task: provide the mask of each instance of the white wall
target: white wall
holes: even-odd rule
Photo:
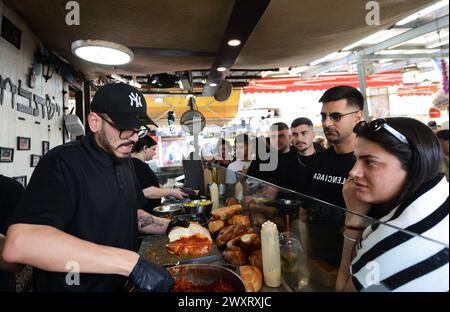
[[[63,139],[62,130],[63,111],[62,107],[63,101],[63,95],[62,90],[68,90],[68,85],[57,73],[46,83],[41,75],[36,77],[36,86],[32,89],[27,86],[27,76],[33,61],[33,56],[40,46],[40,42],[22,20],[0,0],[0,19],[3,14],[22,31],[21,49],[19,50],[0,36],[0,75],[2,79],[10,78],[12,83],[18,86],[21,79],[22,87],[36,95],[45,98],[46,94],[56,99],[52,101],[59,106],[60,114],[55,113],[52,119],[48,120],[47,111],[42,119],[42,108],[39,106],[40,112],[38,117],[17,111],[17,103],[28,104],[26,99],[16,94],[13,109],[11,103],[11,93],[8,85],[5,91],[3,103],[0,107],[0,147],[14,148],[14,161],[10,163],[0,162],[0,174],[11,177],[27,175],[27,181],[29,181],[34,168],[30,167],[30,154],[42,155],[42,141],[50,141],[50,148],[62,144]],[[17,151],[17,136],[31,137],[31,151]],[[19,116],[26,120],[18,120]],[[67,103],[67,94],[64,102]]]

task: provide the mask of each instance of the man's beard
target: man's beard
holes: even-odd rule
[[[98,139],[99,143],[105,152],[112,158],[114,162],[119,162],[123,161],[128,158],[128,156],[123,158],[118,158],[114,152],[115,148],[111,145],[106,136],[105,132],[102,128],[98,135]],[[125,144],[120,144],[123,145]]]

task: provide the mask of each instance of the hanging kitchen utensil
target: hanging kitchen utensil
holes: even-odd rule
[[[181,116],[180,123],[184,131],[185,131],[192,135],[198,134],[202,131],[206,124],[206,120],[203,114],[195,108],[195,101],[194,97],[190,97],[189,102],[190,110],[187,111]]]

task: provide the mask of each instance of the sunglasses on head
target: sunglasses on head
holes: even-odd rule
[[[354,112],[344,113],[336,112],[328,113],[320,112],[321,120],[323,122],[327,119],[327,115],[329,117],[331,121],[336,122],[340,121],[342,117],[359,112],[360,111],[352,111]]]
[[[363,131],[367,130],[372,132],[376,132],[380,130],[380,129],[384,129],[387,131],[398,140],[402,143],[409,145],[409,143],[406,137],[398,131],[389,125],[385,119],[381,118],[380,119],[376,119],[370,122],[362,121],[355,125],[354,129],[353,130],[354,133],[359,134]]]

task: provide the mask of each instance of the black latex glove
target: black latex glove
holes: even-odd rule
[[[135,287],[137,291],[167,292],[173,289],[174,281],[169,272],[164,268],[154,264],[146,260],[141,256],[129,276],[130,281]]]
[[[177,226],[185,227],[185,228],[189,227],[189,222],[183,219],[179,219],[175,217],[170,221],[170,222],[167,227],[166,234],[168,234],[172,228],[176,227]]]

